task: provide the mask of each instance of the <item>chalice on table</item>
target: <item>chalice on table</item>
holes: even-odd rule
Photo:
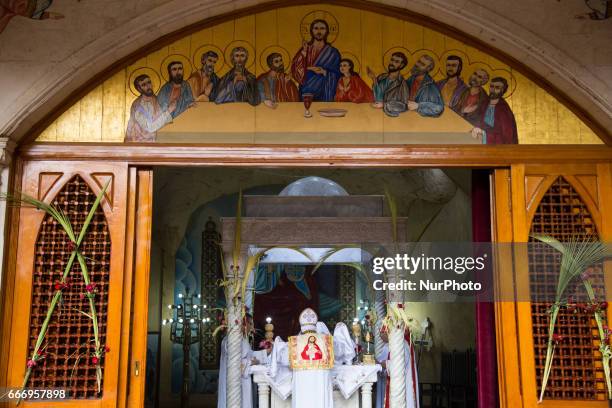
[[[313,94],[303,94],[303,101],[305,109],[304,116],[306,118],[310,118],[314,115],[310,112],[310,108],[313,100]]]

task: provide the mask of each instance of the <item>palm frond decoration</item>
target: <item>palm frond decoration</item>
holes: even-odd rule
[[[96,366],[96,372],[98,392],[101,392],[102,373],[100,361],[106,349],[102,347],[99,337],[99,329],[94,299],[95,295],[94,285],[90,281],[88,270],[85,259],[79,249],[86,235],[92,220],[110,184],[110,179],[101,190],[89,211],[79,235],[75,235],[71,221],[60,208],[42,201],[23,193],[0,195],[0,199],[5,200],[12,205],[21,206],[30,206],[43,211],[57,221],[65,233],[71,244],[72,250],[58,285],[48,307],[47,312],[36,341],[33,351],[27,363],[27,369],[22,384],[22,390],[26,387],[33,370],[40,360],[46,358],[41,348],[45,339],[50,322],[57,305],[61,302],[62,292],[67,286],[66,282],[76,260],[79,263],[84,282],[86,286],[90,313],[81,312],[92,320],[94,335],[95,349],[92,356],[92,361]],[[17,402],[18,406],[21,402],[21,398]]]
[[[548,332],[548,340],[546,357],[539,400],[540,404],[542,402],[551,371],[555,349],[560,337],[555,332],[555,325],[561,307],[564,303],[565,292],[572,281],[582,278],[590,300],[592,304],[596,304],[595,294],[588,277],[584,272],[591,266],[600,262],[608,256],[606,247],[602,243],[595,240],[590,236],[583,239],[574,236],[568,243],[562,243],[550,236],[533,233],[532,238],[547,244],[562,254],[554,302],[550,310],[550,318]],[[603,314],[598,307],[594,307],[595,318],[600,333],[602,357],[608,392],[608,398],[612,400],[612,389],[610,377],[610,360],[612,356],[609,345],[605,344],[604,337],[606,338],[603,322]]]

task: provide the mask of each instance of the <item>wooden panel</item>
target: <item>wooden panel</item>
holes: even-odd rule
[[[598,365],[600,358],[594,335],[597,329],[592,318],[592,314],[579,310],[572,312],[562,309],[559,314],[555,330],[567,339],[557,347],[557,353],[545,395],[546,399],[563,400],[605,400],[606,396],[597,379],[603,377],[603,371]],[[593,217],[577,192],[565,177],[557,176],[540,202],[531,223],[530,232],[552,236],[562,242],[567,242],[575,238],[598,237]],[[529,265],[532,296],[542,299],[551,299],[555,296],[560,260],[558,252],[543,244],[539,244],[537,249],[529,250]],[[540,384],[543,371],[548,339],[549,310],[552,304],[547,300],[532,303],[532,316],[535,361],[538,385]],[[593,277],[596,296],[601,299],[604,294],[602,270],[596,268]],[[586,295],[580,291],[577,296]]]
[[[337,146],[303,145],[284,146],[274,145],[196,145],[182,144],[178,145],[140,144],[80,144],[38,143],[21,148],[20,153],[24,158],[42,160],[95,160],[123,158],[131,163],[176,165],[188,166],[193,165],[220,165],[249,166],[257,164],[271,166],[356,166],[469,167],[489,167],[508,166],[514,163],[555,163],[548,167],[557,168],[559,164],[574,163],[576,167],[583,163],[592,167],[593,163],[612,161],[612,148],[595,146],[444,146],[440,145],[420,146],[363,146],[349,145]]]
[[[521,392],[520,354],[516,316],[518,306],[513,302],[495,302],[495,309],[499,392],[500,408],[518,408],[523,407],[523,402]],[[512,190],[510,181],[510,171],[506,169],[499,169],[494,171],[492,191],[492,215],[493,243],[507,243],[513,241],[513,216],[511,204]],[[511,250],[495,255],[495,279],[501,287],[514,287],[514,276],[512,255]]]
[[[138,170],[136,176],[137,180],[136,187],[136,207],[134,231],[135,239],[135,251],[133,259],[133,287],[131,300],[133,305],[131,316],[131,343],[129,360],[130,364],[128,371],[129,379],[128,397],[126,406],[130,408],[136,408],[144,406],[145,392],[145,377],[146,369],[148,306],[152,220],[153,174],[152,170]]]
[[[100,207],[106,218],[111,244],[111,252],[108,287],[106,332],[108,345],[111,351],[105,357],[104,379],[102,397],[98,399],[92,399],[61,403],[61,406],[102,407],[116,407],[116,397],[120,343],[121,316],[123,281],[123,261],[127,183],[127,164],[108,162],[104,163],[84,162],[60,163],[59,162],[32,162],[25,165],[21,191],[31,195],[37,195],[40,173],[64,172],[59,181],[49,190],[48,199],[55,197],[67,181],[78,175],[96,195],[101,189],[91,176],[91,173],[112,173],[115,179],[113,206],[106,199]],[[22,316],[28,316],[31,308],[35,245],[38,235],[38,231],[45,214],[32,208],[22,207],[19,212],[19,227],[15,238],[19,243],[16,259],[30,259],[32,262],[16,262],[13,299],[20,299],[12,306],[11,335],[9,351],[7,385],[12,388],[21,385],[25,371],[29,345],[27,339],[30,321]],[[24,403],[20,406],[40,406],[33,403]]]
[[[97,366],[101,370],[103,382],[106,359],[102,357],[98,364],[92,363],[92,356],[96,352],[94,332],[88,301],[85,297],[86,283],[82,277],[80,264],[76,263],[68,275],[67,286],[61,293],[61,301],[57,306],[48,324],[42,353],[46,356],[33,367],[27,386],[33,388],[64,388],[71,399],[99,398],[97,379]],[[28,355],[32,355],[38,335],[45,322],[51,300],[57,293],[55,287],[66,267],[72,251],[64,230],[51,215],[45,214],[36,242],[29,330],[29,346]],[[87,233],[79,248],[87,264],[88,280],[96,285],[94,297],[98,327],[98,339],[103,350],[107,344],[108,298],[110,271],[111,244],[107,221],[102,208],[98,208],[91,220]],[[81,176],[76,175],[67,181],[57,195],[51,198],[51,204],[68,215],[74,232],[78,235],[88,215],[95,195]]]
[[[612,202],[611,188],[604,183],[610,184],[610,167],[608,163],[597,164],[583,164],[547,165],[543,164],[529,165],[512,165],[512,172],[512,226],[514,242],[527,242],[533,215],[526,207],[528,203],[533,208],[537,208],[541,199],[557,177],[562,176],[572,181],[572,186],[577,187],[576,191],[580,191],[580,196],[584,198],[584,194],[595,194],[590,177],[597,177],[597,194],[600,209],[591,198],[585,200],[598,215]],[[574,397],[602,399],[598,401],[587,401],[583,399],[574,401],[546,400],[541,404],[537,404],[539,381],[536,377],[536,369],[534,349],[534,338],[531,303],[516,302],[516,316],[520,362],[520,388],[522,396],[522,407],[606,407],[607,404],[594,388],[602,389],[603,383],[592,384],[593,390],[590,396],[577,392]],[[514,274],[518,291],[529,291],[529,253],[518,249],[514,256]],[[604,240],[609,239],[609,225],[604,222],[605,217],[600,217],[596,227],[601,231],[600,239]],[[532,183],[527,180],[543,177],[547,180],[540,183],[534,190],[529,187]],[[607,298],[610,298],[610,278],[606,277]],[[583,184],[577,180],[586,176],[589,182]],[[600,362],[595,361],[591,355],[591,363],[600,366]],[[532,198],[526,197],[526,191],[531,191]],[[582,374],[576,373],[574,377]]]

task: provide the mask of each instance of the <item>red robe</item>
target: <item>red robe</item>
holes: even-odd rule
[[[511,109],[507,103],[502,97],[495,106],[494,121],[493,126],[489,126],[485,121],[483,116],[481,128],[486,131],[486,144],[518,144],[518,138],[515,118]]]
[[[335,100],[337,102],[369,103],[374,101],[372,90],[368,86],[358,75],[352,75],[347,86],[344,85],[344,77],[340,78],[336,89]]]
[[[289,75],[282,73],[277,73],[275,80],[274,91],[274,95],[271,95],[271,89],[269,83],[270,75],[270,71],[262,74],[257,78],[257,82],[263,87],[264,93],[262,100],[270,100],[274,102],[299,102],[299,96],[297,87]]]
[[[321,360],[323,356],[322,352],[318,345],[314,342],[312,345],[315,349],[314,357],[312,358],[313,362],[315,360]],[[310,345],[310,344],[306,345],[301,353],[301,357],[305,360],[310,360],[310,358],[307,352],[307,350]]]

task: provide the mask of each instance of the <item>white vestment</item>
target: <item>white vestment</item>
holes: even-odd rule
[[[242,408],[252,408],[253,404],[252,383],[252,379],[250,374],[248,374],[248,368],[250,367],[252,358],[256,358],[262,364],[267,364],[269,357],[265,350],[257,351],[252,350],[247,339],[243,338],[242,342],[241,357],[241,376],[242,398]],[[221,350],[218,387],[218,399],[217,408],[230,408],[226,407],[227,377],[227,363],[228,359],[227,344],[227,336],[222,340]]]
[[[406,394],[406,408],[419,408],[418,380],[418,376],[414,359],[414,350],[407,341],[404,341],[405,374]],[[388,344],[384,344],[380,354],[376,356],[377,361],[381,362],[385,360],[387,368],[379,373],[377,387],[376,404],[376,408],[384,408],[385,399],[388,377],[387,379],[388,371],[387,370],[390,364],[389,357],[389,351]]]
[[[331,373],[331,369],[323,369],[319,370],[294,370],[292,378],[292,408],[333,408],[333,390]],[[271,376],[275,377],[289,369],[289,355],[288,344],[278,336],[275,341],[271,359]],[[330,334],[327,328],[321,321],[317,325],[317,333]]]
[[[352,365],[352,362],[356,355],[356,346],[354,341],[349,334],[348,328],[345,323],[341,322],[336,324],[333,337],[335,365]]]

